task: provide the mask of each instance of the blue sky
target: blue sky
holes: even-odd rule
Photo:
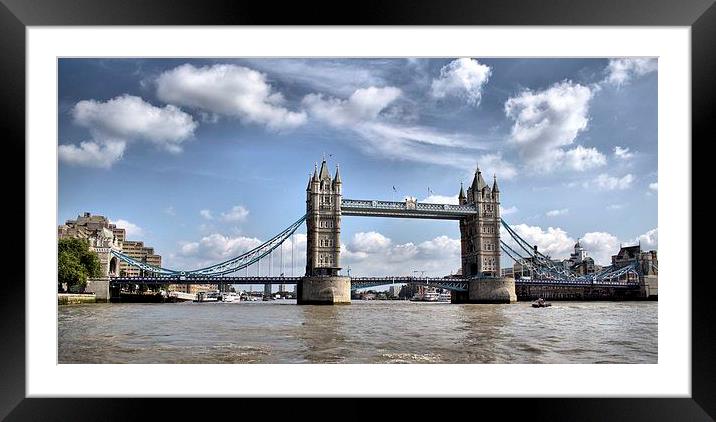
[[[305,213],[305,190],[308,174],[325,153],[333,170],[340,163],[345,197],[359,199],[402,199],[405,195],[432,202],[454,202],[461,183],[469,184],[477,164],[489,179],[496,173],[502,194],[503,217],[530,241],[554,257],[566,258],[578,238],[596,260],[605,264],[621,243],[641,242],[647,248],[657,249],[657,62],[653,59],[505,59],[473,58],[415,59],[59,59],[59,224],[85,211],[104,215],[128,229],[129,238],[143,240],[163,256],[164,267],[188,269],[228,259],[272,236]],[[345,217],[342,233],[344,267],[350,266],[354,275],[406,274],[416,270],[439,276],[455,271],[459,265],[459,231],[456,222]],[[297,257],[305,252],[305,235],[294,239]],[[300,273],[304,264],[297,259],[295,272]]]

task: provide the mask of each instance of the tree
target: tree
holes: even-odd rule
[[[86,285],[87,277],[86,271],[77,258],[71,252],[63,251],[58,254],[58,283],[61,285],[66,284],[69,290],[83,289]]]
[[[86,286],[88,277],[99,277],[101,274],[101,266],[99,258],[97,254],[89,249],[89,242],[84,239],[67,238],[58,240],[58,282],[60,286],[66,282],[69,290],[76,291],[83,291]]]

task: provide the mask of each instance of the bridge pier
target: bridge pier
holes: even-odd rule
[[[85,286],[85,291],[95,293],[95,297],[97,302],[110,302],[110,277],[100,277],[98,278],[88,278],[86,288]]]
[[[468,280],[468,292],[452,292],[451,299],[451,303],[470,303],[493,304],[507,304],[516,302],[517,298],[514,278],[508,277],[481,277]]]
[[[301,279],[297,285],[297,304],[302,305],[307,304],[324,305],[351,304],[351,281],[350,277],[340,276],[308,276]]]

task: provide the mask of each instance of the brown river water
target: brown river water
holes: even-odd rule
[[[486,305],[412,302],[406,301],[355,301],[349,306],[297,306],[293,300],[277,300],[268,302],[144,304],[95,304],[58,306],[58,363],[447,363],[657,363],[657,302],[554,302],[550,308],[531,308],[529,301],[508,305]]]

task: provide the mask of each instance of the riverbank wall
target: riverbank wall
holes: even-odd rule
[[[58,304],[61,305],[75,304],[90,303],[94,303],[97,301],[95,293],[58,293]]]

